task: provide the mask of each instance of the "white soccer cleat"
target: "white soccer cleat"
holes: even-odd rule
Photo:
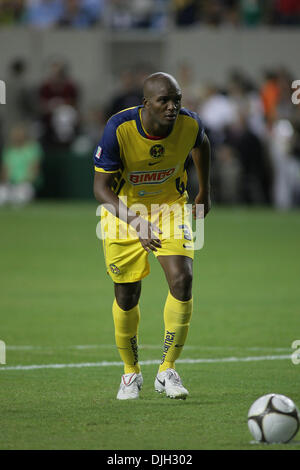
[[[155,380],[155,390],[160,393],[165,393],[167,397],[178,399],[185,399],[190,393],[183,387],[182,382],[178,373],[173,369],[170,368],[165,371],[158,373]]]
[[[139,397],[139,393],[142,387],[143,383],[143,378],[141,373],[135,374],[137,373],[130,373],[128,374],[123,374],[121,380],[121,382],[117,396],[117,399],[121,400],[134,399],[138,399]]]

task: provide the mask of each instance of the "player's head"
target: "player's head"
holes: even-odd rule
[[[144,92],[143,104],[149,118],[161,126],[173,126],[181,106],[181,89],[174,77],[168,74],[161,72],[150,75],[145,79],[143,92]]]

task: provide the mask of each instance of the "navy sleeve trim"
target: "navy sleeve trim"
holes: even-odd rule
[[[193,148],[197,147],[201,147],[201,145],[202,145],[205,133],[205,130],[202,122],[199,116],[196,112],[191,111],[185,108],[181,108],[180,113],[181,114],[186,115],[191,117],[197,121],[199,130],[198,131],[195,143],[193,147]]]
[[[114,171],[120,168],[122,164],[120,157],[120,150],[118,141],[116,133],[117,128],[113,121],[108,121],[101,139],[94,153],[94,162],[95,166],[102,169],[106,171]]]
[[[129,108],[131,109],[124,110],[112,116],[108,121],[106,125],[101,139],[94,153],[94,163],[97,168],[100,168],[106,171],[115,171],[119,169],[123,169],[123,164],[120,157],[120,148],[117,136],[117,128],[123,123],[127,121],[134,120],[136,117],[137,108]]]

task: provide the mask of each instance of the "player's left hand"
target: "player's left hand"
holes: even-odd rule
[[[138,216],[135,220],[135,229],[138,235],[140,242],[145,250],[149,253],[152,251],[157,251],[158,248],[161,248],[161,241],[159,237],[162,233],[159,227],[154,224],[155,223],[150,222],[142,217]]]
[[[192,209],[192,211],[194,219],[206,217],[211,208],[211,202],[210,191],[208,190],[206,191],[201,191],[196,195]],[[203,212],[203,208],[202,208],[197,205],[203,205],[204,207],[204,215]]]

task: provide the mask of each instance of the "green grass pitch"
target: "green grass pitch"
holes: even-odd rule
[[[281,213],[265,209],[236,208],[232,209],[213,208],[205,222],[205,244],[203,249],[196,253],[194,267],[194,311],[188,339],[177,368],[191,396],[185,401],[170,400],[154,393],[154,377],[161,354],[163,333],[162,312],[168,289],[160,266],[151,256],[151,273],[143,282],[141,302],[140,346],[140,360],[145,362],[143,368],[144,388],[138,401],[118,402],[116,396],[122,372],[119,355],[115,348],[111,306],[113,298],[113,285],[105,272],[101,242],[96,237],[96,203],[73,202],[69,203],[37,203],[19,210],[5,208],[0,210],[1,281],[0,312],[0,339],[6,343],[6,365],[0,365],[0,392],[1,408],[0,449],[188,449],[253,449],[300,449],[300,433],[287,445],[254,445],[247,426],[247,413],[252,402],[262,394],[273,392],[288,395],[300,407],[299,365],[293,364],[290,358],[292,341],[300,339],[299,317],[300,311],[300,219],[298,211]],[[32,365],[51,366],[31,369],[23,368]],[[64,367],[71,364],[84,367]],[[53,365],[65,365],[57,369]]]

